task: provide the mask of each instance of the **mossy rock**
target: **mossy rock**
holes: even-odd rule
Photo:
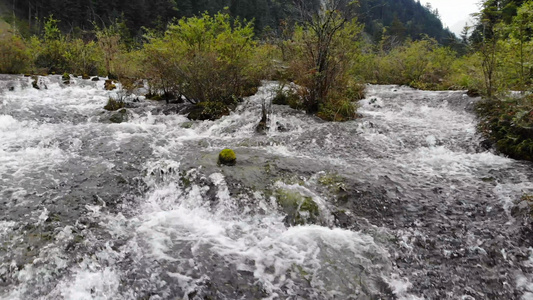
[[[219,153],[218,162],[219,164],[223,165],[227,165],[232,166],[236,164],[236,155],[234,151],[230,149],[224,149]]]
[[[128,120],[127,110],[125,109],[121,109],[116,113],[111,116],[109,120],[113,123],[120,123],[127,122]]]
[[[194,122],[185,122],[179,125],[181,126],[179,127],[187,129],[193,128],[192,127],[194,124]]]
[[[85,80],[90,79],[90,76],[86,74],[83,74],[82,77],[82,79],[87,79]]]
[[[201,102],[197,104],[193,110],[189,113],[187,117],[191,120],[211,120],[213,121],[230,114],[230,110],[228,106],[224,103],[219,101],[204,101],[206,102]]]
[[[335,173],[325,173],[318,178],[318,183],[327,187],[331,192],[336,193],[347,190],[346,189],[344,179],[339,175]]]
[[[107,104],[104,107],[105,110],[111,111],[115,111],[121,109],[125,107],[125,103],[122,101],[116,100],[110,97],[108,100]]]
[[[109,90],[108,91],[116,89],[116,85],[114,84],[112,80],[108,79],[105,82],[104,86],[105,90]]]
[[[70,74],[68,73],[64,73],[62,76],[62,80],[64,84],[70,84]]]
[[[38,84],[38,76],[33,76],[32,79],[33,79],[32,84],[33,88],[37,89],[41,89],[40,88]]]
[[[280,189],[276,191],[275,196],[278,204],[287,215],[284,220],[289,226],[302,225],[318,222],[320,214],[318,206],[311,197],[303,196],[298,192]]]
[[[161,95],[153,93],[149,93],[145,95],[146,99],[157,101],[160,101],[164,99]]]

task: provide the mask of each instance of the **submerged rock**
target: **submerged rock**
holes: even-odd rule
[[[230,149],[225,149],[220,152],[218,160],[218,163],[222,165],[227,165],[232,166],[236,164],[236,156],[234,151]]]
[[[299,192],[284,190],[277,190],[276,195],[277,203],[287,215],[284,220],[287,224],[292,226],[297,225],[303,225],[311,223],[316,223],[319,219],[320,214],[318,206],[311,197],[303,196]]]
[[[111,79],[107,79],[106,81],[105,79],[105,83],[104,86],[105,90],[112,90],[116,89],[116,86]]]
[[[113,123],[120,123],[127,122],[128,120],[127,110],[123,108],[116,113],[111,116],[109,120]]]

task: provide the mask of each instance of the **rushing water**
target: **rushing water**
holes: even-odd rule
[[[40,90],[32,88],[30,77],[4,76],[0,80],[0,297],[4,299],[520,299],[533,300],[533,233],[524,211],[515,207],[523,193],[532,193],[533,165],[500,156],[485,148],[475,129],[477,123],[471,111],[473,100],[460,92],[424,92],[397,86],[367,86],[367,99],[360,101],[361,119],[344,123],[326,123],[284,106],[270,105],[269,129],[263,135],[256,132],[263,103],[271,98],[276,84],[267,82],[255,96],[246,99],[233,114],[216,121],[190,122],[185,116],[174,113],[182,107],[138,98],[128,105],[128,121],[117,125],[108,121],[112,113],[102,110],[109,96],[118,96],[103,89],[103,81],[73,79],[70,85],[61,84],[59,75],[39,79]],[[319,215],[302,226],[289,226],[287,211],[278,206],[280,191],[314,200]],[[238,165],[231,167],[217,166],[217,153],[228,146],[237,152]]]

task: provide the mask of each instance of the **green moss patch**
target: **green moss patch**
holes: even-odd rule
[[[274,192],[277,203],[280,207],[287,215],[285,219],[286,223],[292,226],[297,225],[302,225],[312,223],[316,223],[319,219],[320,214],[318,206],[311,197],[303,196],[299,192],[287,190],[279,189]]]
[[[104,107],[105,110],[111,111],[115,111],[121,109],[125,107],[125,103],[123,101],[115,100],[115,99],[110,97],[108,100],[107,104]]]
[[[228,165],[232,166],[236,164],[236,155],[234,151],[230,149],[224,149],[219,153],[218,162],[219,164],[224,165]]]

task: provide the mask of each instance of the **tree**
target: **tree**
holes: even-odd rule
[[[311,114],[316,113],[321,109],[338,104],[347,108],[354,106],[346,105],[351,100],[346,92],[350,90],[348,74],[357,51],[357,43],[358,37],[362,30],[362,26],[358,24],[356,18],[350,16],[350,4],[337,0],[328,0],[323,2],[321,10],[313,13],[306,8],[302,2],[299,3],[301,15],[304,19],[301,25],[296,26],[293,38],[287,42],[287,47],[291,53],[290,71],[294,74],[297,83],[303,87],[300,91],[306,111]],[[354,118],[354,110],[348,109],[346,118]]]
[[[500,33],[498,25],[501,21],[501,1],[497,0],[485,0],[482,5],[482,9],[480,13],[475,14],[478,24],[476,30],[476,35],[473,34],[475,48],[480,53],[482,60],[482,70],[484,75],[485,91],[486,96],[490,98],[494,96],[495,88],[495,74],[497,67],[497,58],[499,47],[498,41],[500,37]]]
[[[530,77],[532,66],[531,67],[532,49],[533,17],[533,1],[528,1],[518,8],[517,15],[513,18],[509,28],[510,33],[509,36],[508,43],[518,49],[519,88],[523,91],[525,90],[526,83]],[[526,74],[526,68],[529,69],[529,74]]]
[[[116,74],[113,63],[120,51],[120,40],[121,40],[119,27],[119,23],[116,21],[109,26],[101,28],[94,24],[95,30],[95,34],[98,41],[98,44],[103,53],[106,75],[111,77]]]

